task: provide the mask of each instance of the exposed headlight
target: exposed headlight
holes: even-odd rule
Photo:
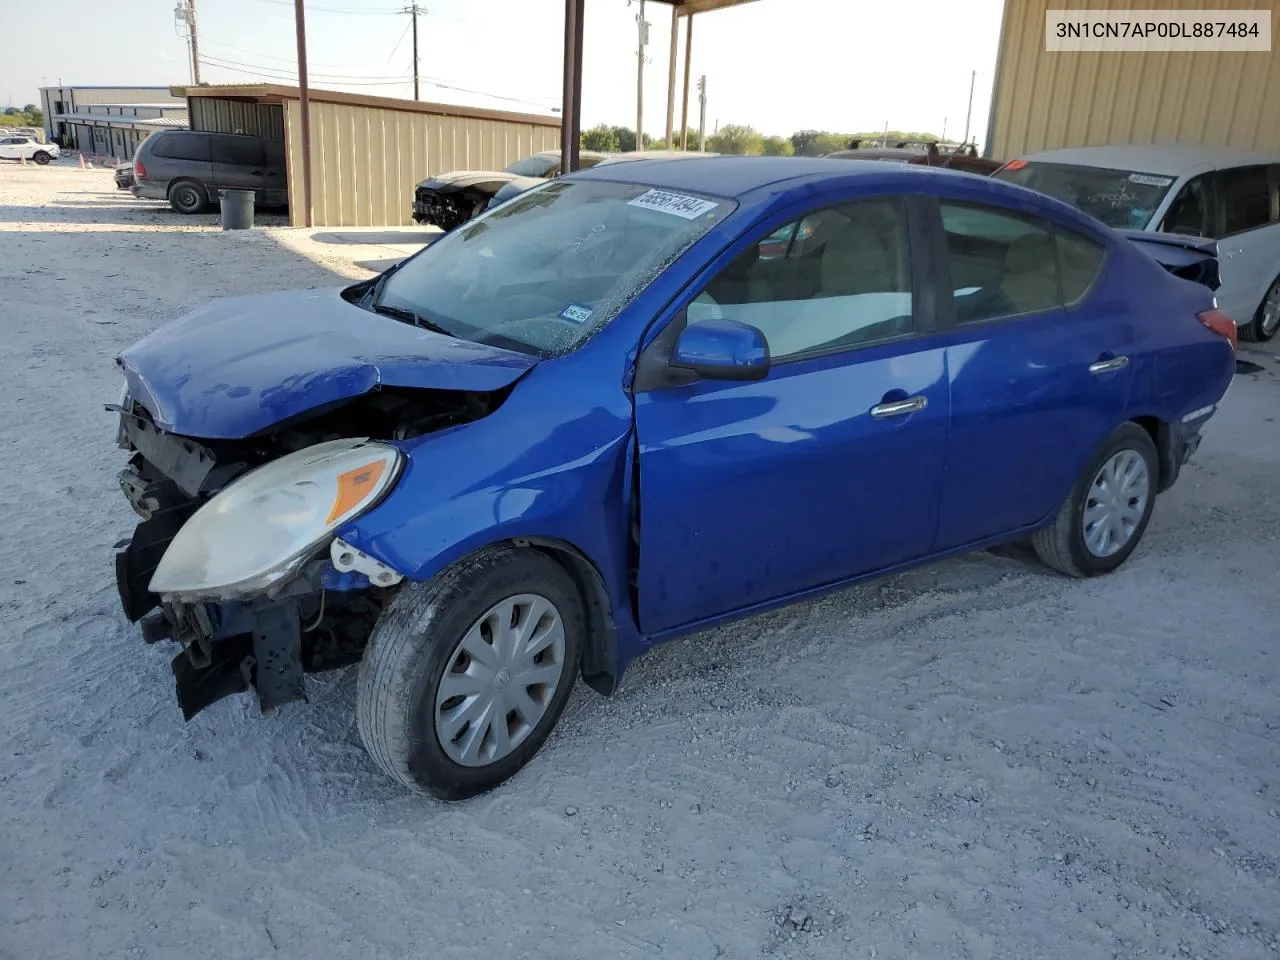
[[[148,589],[162,597],[181,599],[219,599],[263,593],[291,578],[312,555],[317,547],[340,526],[374,506],[397,479],[402,455],[392,446],[363,439],[345,439],[315,445],[259,467],[233,482],[199,509],[177,533],[155,571]]]

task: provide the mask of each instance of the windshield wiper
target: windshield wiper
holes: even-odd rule
[[[374,312],[408,322],[429,331],[449,336],[456,336],[452,332],[415,312],[408,309],[375,302],[371,305]]]

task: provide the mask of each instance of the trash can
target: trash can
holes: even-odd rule
[[[221,213],[221,225],[224,230],[248,229],[253,228],[255,191],[246,189],[221,189],[219,194]]]

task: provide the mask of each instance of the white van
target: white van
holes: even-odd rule
[[[1095,146],[1059,149],[1032,154],[1006,163],[994,176],[1036,190],[1073,205],[1114,228],[1199,236],[1218,240],[1221,286],[1216,292],[1219,308],[1233,318],[1243,339],[1266,342],[1280,332],[1280,156],[1174,144],[1137,146]]]

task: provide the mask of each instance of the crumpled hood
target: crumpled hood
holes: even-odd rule
[[[303,413],[386,386],[487,392],[509,386],[538,361],[536,357],[438,334],[354,306],[343,299],[339,288],[238,297],[215,301],[155,331],[119,356],[133,400],[142,404],[162,429],[194,438],[242,438]]]
[[[420,182],[417,187],[445,191],[487,185],[491,185],[496,188],[514,179],[517,175],[504,171],[453,171],[440,174]]]

